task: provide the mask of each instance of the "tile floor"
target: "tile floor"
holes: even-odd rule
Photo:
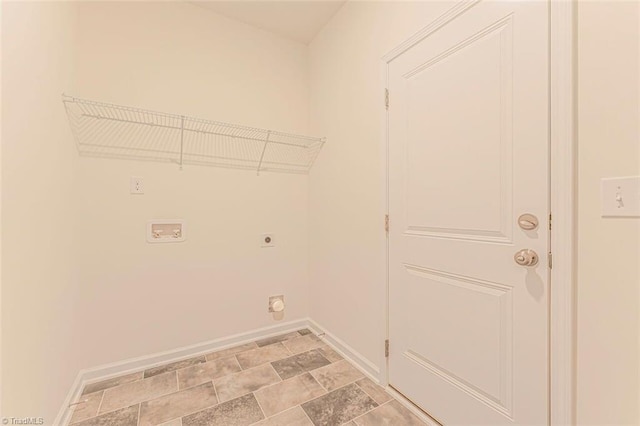
[[[405,426],[425,424],[308,330],[305,329],[165,365],[87,385],[80,399],[87,401],[75,407],[71,422],[72,426],[219,426],[251,425],[262,426],[323,426],[346,425],[351,426],[392,425]]]

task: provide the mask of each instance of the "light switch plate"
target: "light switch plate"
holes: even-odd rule
[[[634,177],[608,178],[601,179],[602,217],[640,217],[640,176]]]

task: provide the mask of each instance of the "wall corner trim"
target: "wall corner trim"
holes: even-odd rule
[[[567,1],[551,1],[550,6],[550,102],[551,206],[553,217],[553,234],[550,247],[554,258],[554,267],[551,272],[550,339],[550,424],[554,426],[575,424],[575,313],[576,250],[575,246],[576,228],[576,158],[577,152],[576,135],[575,58],[577,45],[575,32],[576,12],[576,3]]]
[[[381,383],[380,372],[380,367],[365,357],[353,348],[313,320],[309,319],[309,327],[314,333],[320,337],[330,346],[345,358],[352,361],[358,369],[360,369],[362,372],[376,383]]]

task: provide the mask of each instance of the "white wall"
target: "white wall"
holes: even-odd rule
[[[606,219],[600,217],[600,178],[640,175],[639,89],[639,2],[585,2],[578,4],[578,32],[579,210],[577,309],[577,420],[578,424],[623,424],[636,425],[640,423],[638,388],[640,353],[638,349],[640,270],[640,219]]]
[[[2,399],[3,416],[42,416],[49,425],[81,366],[81,357],[77,348],[82,342],[74,339],[75,309],[79,294],[73,271],[73,220],[72,201],[73,175],[76,157],[60,99],[62,91],[72,89],[74,9],[73,4],[14,3],[2,2],[2,233]]]
[[[81,157],[79,161],[77,203],[78,256],[81,317],[84,323],[82,349],[86,367],[189,345],[278,323],[267,311],[268,295],[284,294],[287,306],[283,322],[308,316],[307,176],[249,172],[187,165],[182,172],[176,165]],[[220,16],[198,6],[181,2],[107,2],[85,3],[79,7],[76,52],[76,91],[73,96],[302,134],[307,132],[308,96],[305,46]],[[149,244],[145,242],[146,222],[151,219],[185,219],[188,233],[186,242],[177,244]],[[144,177],[145,195],[129,195],[129,176]],[[259,235],[266,232],[276,233],[276,248],[260,249]]]

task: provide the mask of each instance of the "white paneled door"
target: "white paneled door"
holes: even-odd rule
[[[390,217],[389,250],[389,380],[391,385],[444,425],[547,425],[549,405],[549,272],[548,268],[549,224],[549,52],[548,48],[549,10],[545,1],[485,1],[452,15],[449,21],[388,62],[389,211]]]

